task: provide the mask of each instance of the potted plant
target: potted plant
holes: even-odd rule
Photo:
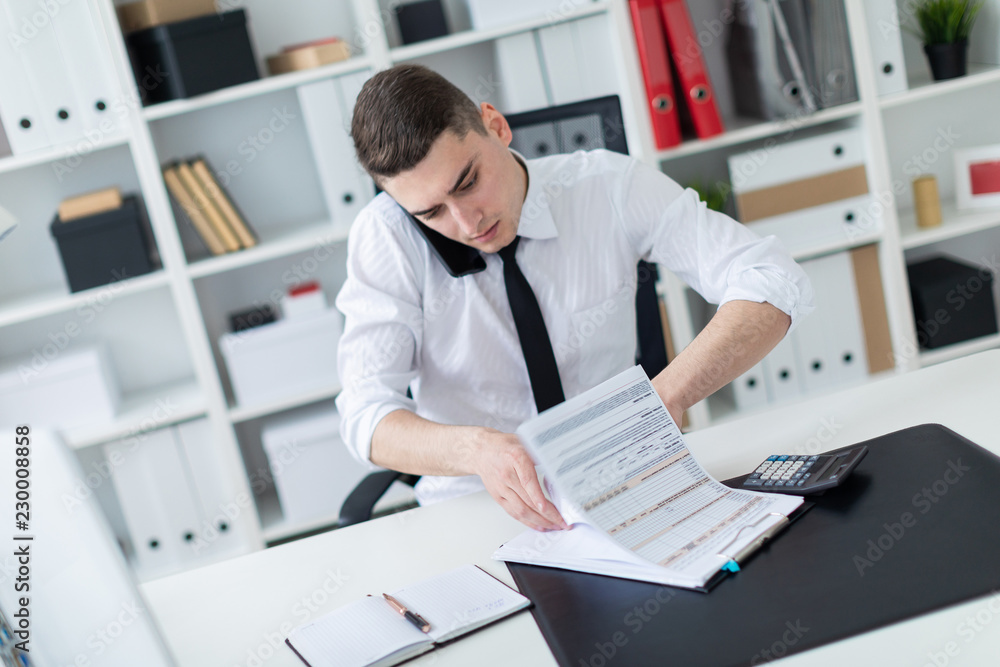
[[[916,7],[914,14],[920,31],[912,31],[922,40],[935,81],[965,76],[966,72],[966,60],[969,35],[975,20],[983,4],[983,0],[923,0]]]

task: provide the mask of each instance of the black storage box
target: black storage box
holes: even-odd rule
[[[447,35],[448,30],[441,0],[419,0],[419,1],[395,6],[395,10],[399,26],[401,39],[404,44],[410,44]]]
[[[159,268],[158,256],[143,209],[136,196],[124,197],[121,208],[65,222],[56,217],[51,224],[50,231],[57,243],[71,293],[145,274]]]
[[[998,327],[993,290],[993,275],[987,268],[973,266],[945,257],[936,257],[908,265],[907,270],[919,345],[926,349],[933,349],[997,333]]]
[[[126,42],[138,86],[145,105],[176,99],[190,97],[234,85],[259,79],[259,73],[247,29],[246,10],[240,10],[198,17],[182,21],[156,26],[126,35]]]

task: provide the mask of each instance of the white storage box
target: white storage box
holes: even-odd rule
[[[236,333],[221,335],[219,343],[227,368],[235,397],[239,405],[244,407],[282,399],[302,393],[338,385],[336,356],[338,343],[343,329],[342,317],[338,311],[330,309],[310,317],[282,320]]]
[[[340,416],[332,406],[312,408],[303,412],[270,421],[263,426],[261,436],[264,449],[268,458],[285,522],[297,523],[327,517],[332,519],[338,516],[342,503],[350,492],[370,471],[354,459],[339,436]]]
[[[472,28],[481,30],[525,21],[543,17],[561,17],[573,11],[589,4],[589,0],[508,0],[504,2],[498,2],[494,0],[468,0],[468,6]]]
[[[61,351],[49,358],[40,354],[0,365],[0,423],[28,424],[35,428],[45,427],[59,430],[104,423],[113,421],[118,411],[120,400],[119,385],[111,366],[109,354],[105,346],[95,345]]]

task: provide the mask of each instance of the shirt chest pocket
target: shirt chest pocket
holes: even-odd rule
[[[582,391],[610,378],[635,364],[636,349],[635,287],[627,284],[600,302],[573,313],[570,319],[570,329],[565,343],[569,365],[566,372],[575,377]]]

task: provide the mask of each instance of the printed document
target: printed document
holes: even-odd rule
[[[573,522],[572,530],[544,533],[529,530],[501,547],[495,558],[651,581],[700,589],[741,550],[786,520],[804,500],[798,496],[730,489],[711,477],[691,455],[679,430],[641,368],[637,366],[523,424],[517,432],[544,475],[550,495],[567,522]]]

